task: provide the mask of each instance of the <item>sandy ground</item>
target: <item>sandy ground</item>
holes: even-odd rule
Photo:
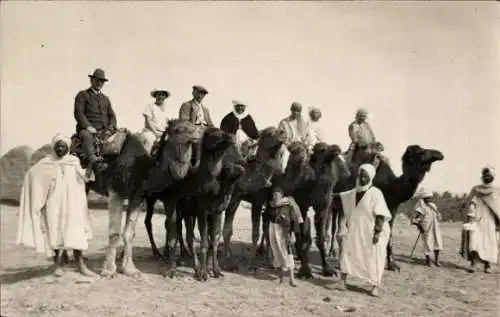
[[[31,250],[14,245],[17,220],[16,208],[1,205],[1,315],[5,317],[86,316],[236,316],[240,317],[253,316],[433,316],[498,316],[500,298],[498,266],[493,266],[494,274],[487,275],[482,273],[470,274],[465,271],[467,264],[457,254],[460,233],[458,224],[443,224],[445,250],[442,259],[444,266],[440,268],[428,268],[422,265],[422,260],[409,259],[411,248],[416,238],[416,231],[401,217],[396,225],[395,252],[401,266],[401,273],[386,272],[384,287],[379,298],[372,298],[363,291],[369,286],[357,280],[349,280],[350,286],[347,291],[336,290],[337,278],[329,279],[318,276],[312,281],[299,281],[298,287],[294,289],[287,284],[279,285],[274,280],[275,276],[271,270],[263,269],[256,274],[249,274],[246,265],[249,253],[250,229],[249,210],[240,209],[237,217],[234,243],[235,253],[242,267],[238,273],[226,273],[223,278],[201,283],[194,280],[191,268],[181,267],[179,276],[171,280],[161,277],[163,264],[152,259],[146,234],[141,218],[134,243],[136,264],[144,273],[142,278],[138,280],[119,275],[116,279],[87,280],[72,270],[60,279],[51,275],[50,262],[41,255],[37,255]],[[96,235],[91,247],[86,253],[94,270],[98,271],[102,264],[106,240],[107,216],[106,211],[96,209],[92,214]],[[163,215],[155,215],[154,223],[158,245],[164,245]],[[314,251],[313,259],[315,272],[319,272],[319,255]],[[417,247],[416,257],[423,257],[421,247]],[[355,312],[344,312],[344,308],[353,308]]]

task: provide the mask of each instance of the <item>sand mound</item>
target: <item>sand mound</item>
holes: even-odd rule
[[[0,158],[0,198],[3,202],[18,203],[20,198],[21,191],[25,173],[30,168],[30,159],[33,153],[33,149],[27,146],[19,146],[12,149]]]
[[[30,162],[30,166],[32,166],[38,162],[46,156],[52,153],[52,146],[51,144],[48,144],[44,145],[35,151],[31,157]]]

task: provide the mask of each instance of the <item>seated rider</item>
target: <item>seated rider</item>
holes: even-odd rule
[[[246,157],[247,152],[259,137],[259,132],[252,117],[246,109],[247,105],[243,102],[239,101],[233,101],[234,110],[226,115],[222,120],[220,125],[220,129],[227,133],[234,135],[239,149]]]
[[[156,89],[151,92],[151,96],[155,98],[155,102],[147,105],[143,113],[145,120],[145,126],[141,133],[145,147],[148,153],[151,153],[154,144],[161,136],[165,130],[169,119],[174,119],[177,117],[177,113],[169,113],[168,109],[166,108],[165,101],[170,95],[169,91],[162,89]]]
[[[381,153],[384,151],[384,147],[382,143],[377,141],[377,142],[374,143],[374,149],[375,153],[374,166],[378,169],[379,161],[383,161],[384,162],[389,166],[390,166],[390,162],[388,158],[388,157]]]
[[[358,166],[360,162],[359,163],[360,157],[365,151],[371,149],[371,145],[373,145],[376,141],[375,136],[372,130],[370,124],[366,120],[368,116],[368,112],[364,109],[359,108],[356,113],[355,120],[348,127],[349,136],[351,140],[351,143],[349,147],[349,151],[348,160],[352,164]]]
[[[96,69],[92,75],[89,75],[90,79],[91,87],[78,93],[75,98],[74,111],[74,116],[77,122],[76,130],[78,134],[84,153],[89,162],[89,167],[98,172],[105,170],[108,166],[97,153],[95,146],[96,138],[105,140],[115,133],[117,124],[116,117],[111,105],[109,98],[101,92],[103,85],[108,80],[105,76],[105,72],[101,69]]]

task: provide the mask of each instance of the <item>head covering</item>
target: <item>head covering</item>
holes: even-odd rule
[[[291,105],[291,110],[302,110],[303,107],[302,106],[299,102],[293,102]]]
[[[66,143],[69,148],[71,144],[71,139],[59,133],[57,133],[52,139],[52,146],[53,148],[58,141],[62,141]]]
[[[482,174],[486,173],[490,173],[494,178],[496,175],[496,173],[495,168],[494,168],[491,166],[488,165],[486,166],[482,169]]]
[[[434,196],[432,192],[433,191],[426,190],[428,189],[424,189],[423,188],[421,197],[424,198],[432,198]]]
[[[108,79],[106,78],[104,70],[98,68],[98,69],[95,70],[92,75],[87,75],[91,78],[94,78],[105,81],[108,81]]]
[[[309,110],[309,114],[316,113],[322,114],[321,110],[319,108],[315,107],[310,107]]]
[[[195,85],[191,88],[193,88],[193,90],[202,92],[203,93],[208,94],[208,92],[203,86],[199,85]]]
[[[247,104],[241,101],[237,100],[233,100],[232,102],[233,106],[241,105],[246,107],[247,105]]]
[[[156,98],[156,94],[161,92],[166,94],[167,98],[171,95],[170,92],[165,89],[155,89],[153,90],[152,90],[150,94],[152,96],[150,97]]]
[[[371,164],[367,163],[362,165],[361,165],[359,169],[361,172],[361,170],[365,171],[368,175],[369,179],[369,182],[365,185],[363,186],[359,185],[359,180],[358,178],[357,183],[356,190],[359,192],[365,191],[369,189],[372,185],[373,180],[376,174],[376,170],[374,166]]]

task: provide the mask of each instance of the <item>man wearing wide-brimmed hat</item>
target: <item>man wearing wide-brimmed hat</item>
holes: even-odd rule
[[[203,130],[207,127],[215,127],[211,119],[208,108],[203,105],[202,102],[204,98],[208,93],[208,92],[204,87],[199,85],[196,85],[191,88],[193,88],[192,93],[193,99],[182,104],[179,111],[179,119],[187,120],[193,123],[198,126]],[[197,144],[193,144],[193,149],[192,162],[195,166],[197,164],[200,153],[198,153],[199,148]]]
[[[168,120],[177,118],[177,113],[166,107],[165,100],[170,96],[170,92],[165,89],[154,89],[150,94],[156,101],[147,105],[144,110],[143,115],[145,119],[145,126],[141,133],[146,150],[150,153],[155,141],[158,140],[166,129]]]
[[[74,116],[77,122],[76,129],[82,144],[83,151],[93,169],[97,171],[101,171],[107,168],[107,164],[101,158],[96,155],[95,142],[95,137],[106,138],[112,135],[116,131],[117,123],[115,112],[113,110],[109,98],[101,92],[104,83],[108,81],[102,69],[96,69],[93,74],[89,75],[90,79],[91,87],[85,90],[80,91],[75,98],[74,111]]]

